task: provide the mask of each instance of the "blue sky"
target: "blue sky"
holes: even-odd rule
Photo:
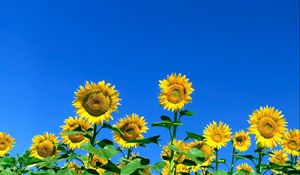
[[[195,112],[196,116],[183,119],[184,126],[179,129],[179,138],[184,138],[186,130],[202,134],[203,128],[213,120],[226,122],[236,131],[248,127],[247,119],[252,110],[264,105],[270,105],[282,110],[288,122],[288,128],[299,128],[299,0],[283,1],[248,1],[239,1],[117,1],[0,1],[0,81],[1,131],[9,133],[16,138],[17,143],[12,153],[21,153],[30,146],[32,136],[48,131],[58,134],[65,118],[75,115],[72,105],[75,90],[87,80],[92,81],[105,80],[115,85],[122,99],[118,113],[113,114],[115,119],[113,123],[126,114],[137,113],[145,116],[148,123],[158,121],[161,114],[172,115],[159,106],[157,96],[159,92],[158,81],[173,72],[186,74],[192,82],[195,90],[192,103],[185,107]],[[140,151],[141,154],[158,160],[160,151],[155,145]],[[162,144],[166,143],[167,133],[163,129],[152,128],[145,136],[157,135],[165,132],[162,136]],[[110,130],[101,134],[99,138],[111,137]],[[228,156],[223,149],[224,157]]]

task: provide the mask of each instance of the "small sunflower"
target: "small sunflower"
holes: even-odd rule
[[[285,165],[289,159],[288,160],[288,155],[282,150],[274,150],[273,153],[269,159],[270,162],[273,163],[280,165]],[[275,170],[272,170],[273,172],[278,174],[282,172],[280,172]]]
[[[176,175],[189,174],[190,170],[191,171],[190,167],[187,166],[183,164],[177,164],[176,167]],[[170,175],[170,163],[168,162],[166,162],[166,164],[164,168],[162,170],[161,174],[164,175]]]
[[[121,131],[122,131],[123,135],[118,132],[113,132],[113,137],[115,142],[119,144],[120,146],[126,148],[135,147],[139,144],[137,143],[126,143],[129,141],[135,139],[142,139],[143,137],[142,133],[146,132],[148,129],[149,128],[145,125],[147,124],[145,121],[143,116],[140,116],[140,117],[136,114],[132,113],[131,116],[128,116],[128,115],[124,118],[120,119],[114,126]]]
[[[67,131],[73,131],[79,128],[80,128],[80,130],[84,132],[91,128],[91,126],[89,122],[88,121],[81,118],[81,119],[74,117],[76,118],[69,117],[69,118],[65,120],[65,125],[61,126],[62,130],[61,135],[63,139],[63,143],[66,144],[67,144],[70,149],[80,148],[80,145],[83,143],[89,142],[89,139],[84,136],[81,134],[73,134],[65,135],[64,133]]]
[[[93,155],[90,166],[88,166],[88,161],[85,162],[85,166],[88,168],[90,168],[96,170],[100,175],[105,173],[106,171],[106,170],[101,168],[101,166],[106,165],[108,162],[108,160],[106,160],[96,155]]]
[[[171,75],[166,78],[168,79],[160,80],[159,82],[159,86],[161,90],[159,97],[160,105],[162,105],[165,109],[174,111],[178,111],[183,108],[185,104],[189,104],[192,99],[191,94],[194,90],[192,87],[192,83],[188,81],[190,80],[184,75],[178,74],[171,74]]]
[[[230,141],[231,135],[231,130],[228,125],[220,121],[218,126],[214,120],[212,124],[211,122],[205,129],[204,132],[204,136],[207,144],[211,146],[212,147],[219,149],[224,146],[226,146],[228,141]]]
[[[245,171],[248,172],[244,174],[246,175],[249,175],[255,171],[253,169],[249,164],[245,163],[241,163],[243,164],[239,164],[237,167],[237,170],[240,171]]]
[[[77,92],[75,92],[76,98],[73,102],[73,106],[76,108],[76,112],[80,117],[84,117],[90,122],[94,124],[103,124],[104,121],[109,121],[109,119],[112,119],[111,113],[115,111],[117,111],[117,107],[119,104],[120,99],[119,98],[119,92],[116,91],[114,86],[113,85],[112,87],[110,83],[106,83],[103,81],[101,81],[97,83],[98,84],[91,82],[86,82],[85,87],[81,86]]]
[[[174,140],[173,143],[173,145],[180,149],[183,152],[188,152],[189,150],[188,146],[186,145],[188,144],[181,140]],[[164,146],[163,150],[164,150],[161,155],[162,157],[164,156],[171,157],[171,152],[172,152],[170,148],[168,147],[172,144],[170,143],[166,146]],[[186,157],[186,156],[176,152],[174,155],[174,160],[175,160],[180,163],[184,161]]]
[[[300,131],[296,129],[292,130],[288,131],[290,132],[284,134],[284,137],[282,142],[281,145],[284,151],[285,151],[290,154],[294,156],[299,156],[300,154]]]
[[[74,162],[70,162],[67,167],[69,168],[77,174],[79,174],[83,173],[83,171],[82,167],[78,165],[78,164]]]
[[[201,166],[208,166],[210,165],[212,160],[213,160],[215,156],[214,155],[214,150],[211,146],[207,145],[204,141],[193,141],[195,142],[191,142],[187,145],[188,149],[196,148],[203,152],[204,154],[204,162],[201,164],[195,165],[197,166],[192,166],[192,171],[196,171],[201,169]]]
[[[33,138],[32,141],[33,142],[30,149],[31,152],[30,155],[39,159],[44,159],[42,158],[50,157],[54,156],[58,154],[57,145],[59,141],[57,137],[54,134],[48,133],[47,132],[43,135],[38,135]]]
[[[251,144],[251,140],[249,134],[243,130],[240,131],[235,133],[233,137],[233,147],[238,150],[242,152],[243,152],[247,151]]]
[[[10,136],[10,135],[3,132],[0,132],[0,157],[1,157],[8,153],[12,148],[15,143],[15,139]]]
[[[277,143],[281,143],[283,135],[283,133],[287,130],[285,126],[286,122],[282,115],[281,111],[276,110],[274,107],[270,107],[266,106],[267,107],[260,107],[260,109],[259,110],[255,110],[250,116],[250,120],[248,120],[249,124],[250,124],[249,131],[250,134],[254,134],[256,139],[256,143],[263,147],[267,147],[271,148],[275,147]]]

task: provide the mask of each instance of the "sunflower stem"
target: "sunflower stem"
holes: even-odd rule
[[[235,148],[233,147],[232,153],[231,166],[230,170],[230,174],[233,174],[233,170],[235,161]]]
[[[219,165],[218,158],[218,149],[217,148],[215,149],[216,155],[216,171],[218,171],[218,163]]]
[[[175,154],[174,150],[171,150],[171,154],[170,165],[170,170],[169,168],[170,175],[174,175],[173,174],[177,172],[173,170],[177,169],[175,168],[174,155]],[[176,138],[177,130],[177,126],[173,126],[173,132],[171,136],[171,145],[173,145],[173,143]],[[178,112],[179,111],[175,111],[174,114],[174,122],[178,122],[178,116],[177,118]]]
[[[97,126],[98,125],[94,124],[93,133],[92,140],[91,138],[90,142],[93,147],[95,146],[96,136],[98,134],[97,131]],[[90,166],[90,164],[92,160],[92,153],[89,153],[89,159],[88,163]]]
[[[261,164],[263,156],[262,152],[262,148],[258,146],[259,153],[258,151],[259,154],[258,163],[256,167],[256,171],[259,175],[261,172],[260,167],[261,169]]]

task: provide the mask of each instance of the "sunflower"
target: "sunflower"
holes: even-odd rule
[[[220,149],[222,146],[226,146],[228,141],[230,141],[231,135],[231,130],[228,125],[220,121],[218,126],[214,120],[212,124],[211,122],[205,129],[204,132],[204,136],[207,144],[214,148]]]
[[[176,167],[176,175],[187,174],[189,174],[190,170],[191,171],[190,167],[187,166],[183,164],[177,164]],[[161,174],[164,175],[170,175],[170,163],[168,162],[166,162],[166,164],[164,168],[162,170]]]
[[[50,157],[54,156],[58,154],[57,145],[59,141],[57,137],[53,134],[45,132],[44,135],[38,135],[33,138],[32,141],[33,142],[30,149],[31,152],[30,155],[39,159],[44,159],[42,158]]]
[[[145,121],[143,116],[140,116],[140,117],[136,114],[132,113],[131,116],[127,115],[126,117],[119,120],[114,126],[114,127],[118,129],[123,133],[121,134],[118,132],[114,131],[113,134],[114,141],[120,145],[120,146],[126,148],[135,147],[139,144],[137,143],[126,143],[129,141],[135,139],[142,139],[143,137],[142,133],[146,132],[148,129],[149,128],[145,125],[147,124]]]
[[[110,83],[106,83],[103,81],[101,81],[97,83],[98,84],[91,82],[86,82],[85,87],[81,86],[77,92],[75,92],[76,98],[73,102],[73,106],[76,108],[76,112],[80,117],[84,117],[90,122],[94,124],[103,124],[104,121],[109,121],[109,119],[112,119],[111,113],[115,111],[117,111],[117,107],[119,104],[120,99],[119,98],[119,93],[116,91],[114,86],[113,85],[112,87]]]
[[[288,160],[288,155],[282,150],[274,150],[273,153],[269,159],[270,162],[273,163],[280,165],[285,165],[289,159]],[[275,170],[272,170],[273,172],[278,174],[282,172],[280,172]]]
[[[180,149],[183,152],[188,152],[189,150],[188,146],[187,145],[184,141],[180,140],[174,140],[173,143],[173,145]],[[166,146],[164,146],[163,150],[164,150],[161,155],[163,157],[171,157],[171,152],[172,152],[170,148],[168,147],[172,144],[170,143]],[[177,152],[175,152],[174,156],[174,160],[175,160],[180,163],[184,161],[186,157],[186,156],[181,154]]]
[[[296,129],[292,130],[288,131],[290,132],[284,134],[284,137],[282,142],[281,145],[284,151],[285,151],[290,154],[294,156],[299,156],[300,154],[300,131]]]
[[[69,168],[77,174],[79,174],[83,173],[83,171],[82,167],[78,165],[78,164],[74,162],[70,162],[67,167]]]
[[[242,152],[243,152],[247,151],[251,144],[251,140],[249,134],[243,130],[240,131],[235,133],[233,137],[233,147],[238,150]]]
[[[63,139],[63,143],[69,145],[67,146],[71,149],[80,148],[80,145],[83,143],[90,142],[88,141],[90,140],[81,134],[72,134],[66,135],[65,132],[69,131],[73,131],[77,129],[79,129],[84,132],[88,131],[91,127],[90,123],[88,121],[81,118],[81,119],[74,117],[76,118],[69,117],[69,118],[65,120],[65,125],[61,126],[62,130],[61,135]]]
[[[161,90],[159,97],[160,105],[162,105],[165,109],[174,111],[178,111],[184,107],[184,105],[189,103],[192,99],[190,95],[194,90],[192,87],[192,83],[188,81],[190,80],[184,75],[178,74],[171,74],[171,75],[166,78],[168,79],[160,80],[159,82],[159,86]]]
[[[190,142],[187,146],[189,150],[193,148],[197,148],[198,149],[204,153],[204,162],[201,164],[195,165],[197,166],[192,166],[192,171],[196,171],[201,169],[201,166],[208,166],[212,163],[211,162],[215,156],[214,155],[214,149],[208,145],[203,141],[193,141],[195,142]]]
[[[250,124],[249,131],[250,134],[254,134],[256,139],[256,143],[263,147],[267,147],[271,148],[275,147],[277,143],[281,143],[283,135],[283,133],[287,130],[285,126],[286,122],[281,113],[282,112],[277,110],[273,107],[269,107],[267,106],[265,107],[260,107],[260,109],[259,110],[255,110],[250,116],[250,120],[248,120],[249,124]]]
[[[105,173],[106,170],[101,168],[101,166],[106,165],[108,162],[108,160],[106,160],[96,155],[93,155],[91,162],[91,163],[92,164],[88,165],[88,161],[85,161],[85,165],[88,169],[89,168],[96,170],[100,175]]]
[[[0,132],[0,157],[4,156],[6,154],[12,149],[13,145],[14,143],[15,145],[15,139],[10,136],[10,135],[3,132]]]
[[[241,163],[243,164],[239,164],[237,167],[237,170],[240,171],[245,171],[248,172],[244,174],[246,175],[249,175],[255,171],[253,169],[249,164],[245,163]]]

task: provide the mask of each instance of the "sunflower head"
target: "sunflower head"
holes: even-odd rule
[[[77,92],[75,92],[76,97],[74,101],[73,100],[73,105],[76,109],[76,113],[81,117],[85,117],[88,121],[94,124],[103,124],[104,121],[108,121],[112,118],[111,113],[115,111],[117,111],[117,107],[119,104],[120,99],[119,98],[119,94],[115,89],[115,87],[110,85],[110,83],[106,83],[103,81],[101,81],[97,83],[90,82],[86,82],[85,87],[81,86]]]
[[[77,174],[79,174],[83,173],[83,168],[76,163],[74,162],[70,162],[67,167],[71,169],[71,170]]]
[[[300,131],[297,129],[293,129],[295,130],[290,130],[290,131],[284,134],[284,137],[282,142],[281,145],[284,151],[285,151],[290,154],[294,156],[299,156],[300,154]]]
[[[285,126],[286,122],[281,113],[282,112],[277,110],[273,107],[269,107],[267,106],[265,107],[260,107],[260,109],[255,111],[250,115],[250,119],[248,121],[250,125],[249,130],[249,134],[254,134],[256,139],[256,143],[263,147],[267,147],[271,148],[275,147],[277,143],[281,143],[283,135],[283,133],[287,130]]]
[[[233,147],[238,150],[242,152],[243,152],[247,151],[251,144],[251,140],[249,134],[243,130],[236,132],[233,137]]]
[[[106,170],[101,168],[101,166],[106,165],[108,162],[108,160],[106,160],[96,155],[93,155],[93,156],[90,167],[91,168],[95,170],[100,174],[106,173],[105,172]]]
[[[192,99],[190,94],[195,90],[192,88],[192,84],[189,80],[185,75],[177,74],[174,73],[169,76],[165,79],[159,81],[159,86],[161,90],[159,97],[160,105],[162,105],[165,109],[174,111],[178,111],[183,108],[185,104],[189,104]]]
[[[239,164],[237,167],[237,170],[240,171],[244,171],[245,173],[245,175],[249,175],[255,171],[253,169],[249,164],[245,163],[241,163],[243,164]]]
[[[85,137],[81,134],[70,134],[66,135],[65,132],[70,131],[75,131],[78,129],[80,129],[80,131],[88,131],[91,127],[90,123],[88,121],[81,118],[80,119],[75,117],[76,118],[69,117],[69,118],[65,120],[65,125],[61,126],[62,130],[61,134],[63,141],[64,144],[69,145],[67,146],[71,149],[80,148],[80,145],[83,143],[89,142],[89,139]]]
[[[214,155],[214,150],[211,146],[207,145],[204,141],[193,141],[195,142],[190,142],[187,146],[189,150],[193,148],[197,148],[198,149],[204,153],[204,162],[201,164],[195,165],[197,166],[192,166],[192,171],[197,171],[201,169],[201,166],[208,166],[212,163],[211,162],[215,156]]]
[[[183,164],[177,164],[176,167],[176,175],[189,174],[190,170],[191,171],[190,167]],[[166,164],[164,168],[162,170],[161,174],[164,175],[171,175],[169,169],[170,171],[170,163],[168,162],[166,162]]]
[[[173,143],[173,145],[180,149],[183,152],[188,152],[189,150],[188,145],[187,147],[187,143],[181,140],[174,140]],[[164,150],[161,154],[162,157],[166,156],[167,157],[171,157],[171,152],[172,152],[170,148],[168,147],[172,144],[170,142],[168,145],[164,146],[163,150]],[[176,152],[174,155],[174,159],[178,161],[177,162],[181,163],[182,162],[186,159],[186,156],[178,153]]]
[[[15,139],[10,136],[10,135],[3,132],[0,132],[0,157],[1,157],[8,153],[12,148],[15,143]]]
[[[231,135],[231,130],[228,125],[220,121],[218,125],[214,120],[212,124],[211,122],[205,129],[204,132],[204,136],[207,144],[214,148],[220,149],[221,147],[226,146],[228,141],[230,141]]]
[[[53,134],[49,133],[45,133],[44,135],[38,135],[33,138],[32,141],[33,142],[30,149],[30,155],[39,159],[44,159],[42,158],[50,157],[54,156],[58,154],[57,145],[59,141],[57,137]]]
[[[129,117],[128,115],[124,118],[120,119],[114,126],[122,132],[123,134],[118,133],[120,132],[113,132],[113,137],[115,142],[117,143],[122,147],[126,148],[135,147],[139,144],[136,143],[126,143],[129,141],[135,139],[142,139],[143,137],[142,133],[145,133],[148,129],[149,128],[145,125],[147,124],[145,121],[143,116],[137,116],[139,115],[133,113]]]
[[[280,165],[285,165],[289,159],[288,160],[288,155],[282,150],[274,150],[273,153],[269,159],[270,162],[273,163]],[[274,170],[272,170],[273,172],[277,174],[281,173],[281,172]]]

